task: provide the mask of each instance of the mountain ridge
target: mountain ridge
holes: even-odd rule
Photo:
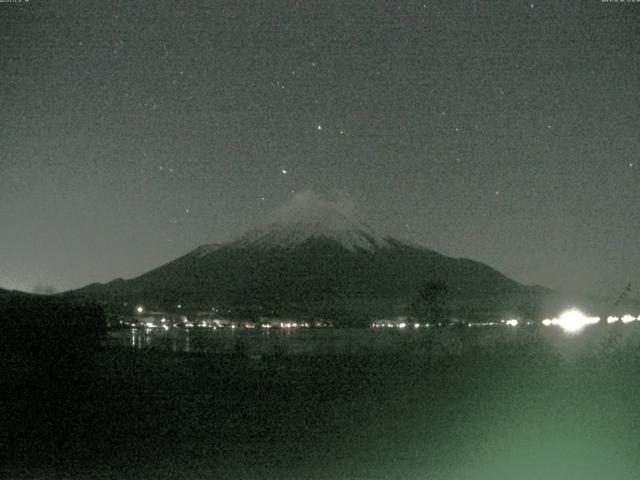
[[[549,291],[541,287],[525,286],[485,264],[470,259],[450,257],[424,247],[381,234],[359,219],[342,204],[311,195],[302,195],[290,205],[275,212],[262,227],[254,229],[229,242],[202,245],[174,260],[129,280],[117,279],[106,284],[94,284],[72,292],[109,303],[128,305],[141,303],[171,311],[177,308],[193,311],[217,309],[253,317],[265,315],[292,315],[308,317],[341,318],[346,324],[363,323],[367,319],[405,313],[426,283],[439,282],[446,284],[452,314],[459,318],[492,318],[524,311],[530,317]]]
[[[347,318],[359,318],[402,313],[426,281],[444,281],[451,286],[451,295],[461,307],[455,312],[461,316],[473,317],[473,308],[463,308],[462,303],[481,304],[481,297],[494,298],[502,295],[519,294],[527,288],[480,263],[467,259],[454,259],[426,249],[416,249],[399,242],[383,249],[372,251],[364,249],[348,250],[334,240],[315,236],[293,247],[225,245],[202,256],[197,249],[175,260],[133,279],[89,288],[83,292],[104,301],[150,304],[167,310],[175,310],[176,304],[195,310],[208,310],[214,306],[255,313],[264,312],[275,315],[289,314]]]
[[[249,231],[230,244],[237,246],[270,246],[293,247],[312,238],[326,238],[335,240],[345,248],[352,251],[359,249],[372,251],[388,246],[387,239],[370,226],[356,218],[353,212],[347,213],[340,207],[339,203],[325,200],[309,192],[303,192],[293,199],[292,203],[274,212],[263,226]]]

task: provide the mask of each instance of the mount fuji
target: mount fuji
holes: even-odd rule
[[[498,315],[511,313],[541,296],[547,289],[522,285],[484,264],[467,259],[449,257],[423,247],[383,235],[355,217],[347,202],[323,199],[311,192],[295,195],[292,204],[277,211],[263,227],[251,231],[229,243],[204,245],[169,263],[130,280],[117,279],[106,284],[93,284],[69,293],[110,304],[139,303],[173,311],[179,303],[185,311],[208,310],[219,307],[243,316],[282,315],[330,318],[352,324],[383,316],[403,313],[425,283],[429,281],[445,282],[448,287],[453,314],[461,318],[494,318]]]

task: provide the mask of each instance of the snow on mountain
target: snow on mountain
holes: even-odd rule
[[[357,218],[349,201],[336,197],[321,197],[309,191],[293,196],[289,205],[279,210],[265,222],[265,226],[248,233],[229,243],[204,245],[185,255],[131,280],[117,280],[105,285],[91,285],[72,293],[88,299],[120,305],[124,303],[157,305],[161,309],[170,309],[180,304],[196,310],[220,304],[246,315],[263,315],[265,311],[275,315],[297,315],[301,317],[333,318],[350,325],[376,316],[401,314],[427,281],[441,281],[449,285],[454,315],[467,318],[492,318],[511,313],[521,305],[538,305],[545,293],[519,284],[486,265],[469,260],[451,258],[423,247],[381,235]]]
[[[322,198],[312,192],[304,192],[294,195],[291,204],[277,211],[264,227],[250,231],[231,244],[237,247],[276,247],[291,248],[301,244],[311,239],[329,239],[337,242],[350,251],[360,250],[373,251],[385,248],[391,247],[388,238],[382,236],[369,226],[357,219],[349,205],[339,199],[328,199]]]

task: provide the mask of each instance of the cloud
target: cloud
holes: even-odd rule
[[[320,194],[312,190],[307,190],[295,193],[288,204],[278,209],[275,213],[276,218],[280,220],[285,220],[289,218],[296,218],[302,215],[311,215],[332,212],[337,212],[348,218],[355,219],[358,214],[358,208],[357,203],[351,195],[344,191],[338,190]]]

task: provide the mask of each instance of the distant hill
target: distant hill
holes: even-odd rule
[[[86,302],[79,298],[69,298],[46,295],[39,295],[0,289],[0,352],[0,356],[8,353],[25,355],[33,360],[47,358],[67,359],[71,356],[83,355],[98,347],[106,332],[106,320],[104,310],[93,302]]]

